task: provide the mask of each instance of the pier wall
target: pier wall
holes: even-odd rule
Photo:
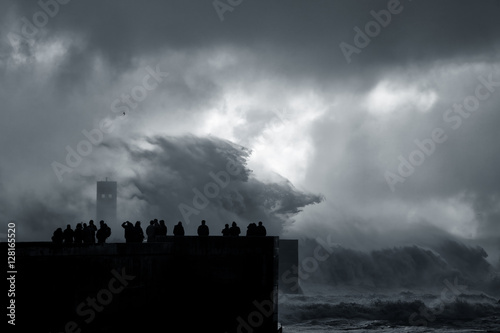
[[[191,236],[179,237],[169,236],[165,242],[134,244],[119,243],[89,246],[55,246],[50,243],[16,243],[16,328],[31,328],[38,327],[37,332],[169,332],[277,332],[277,320],[278,254],[278,237],[203,237]]]

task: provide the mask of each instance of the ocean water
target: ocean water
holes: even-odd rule
[[[318,242],[310,240],[302,240],[301,257],[298,269],[302,294],[280,294],[278,300],[278,316],[284,332],[482,332],[500,332],[500,263],[495,260],[481,247],[468,245],[456,240],[446,238],[430,239],[428,244],[399,246],[364,251],[340,246],[333,246],[316,258]]]
[[[449,291],[444,289],[431,292],[419,290],[394,290],[388,291],[348,288],[332,288],[316,286],[304,289],[303,294],[291,295],[280,294],[279,301],[279,321],[285,333],[306,332],[441,332],[500,332],[500,306],[499,299],[479,291],[472,291],[462,292],[451,285]]]

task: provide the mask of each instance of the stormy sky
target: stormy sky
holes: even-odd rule
[[[155,217],[166,219],[168,225],[185,218],[178,205],[190,206],[188,235],[204,217],[217,235],[224,224],[236,219],[244,231],[248,223],[263,220],[271,234],[293,237],[327,235],[343,245],[362,247],[429,238],[438,232],[464,239],[498,239],[500,235],[500,157],[498,153],[500,114],[500,1],[407,1],[251,1],[247,0],[179,1],[2,1],[0,7],[0,91],[2,120],[0,124],[0,219],[17,222],[19,239],[48,240],[54,228],[94,218],[95,182],[108,177],[119,182],[119,219],[146,222]],[[205,206],[194,207],[195,191],[214,181],[212,175],[227,171],[228,160],[238,169]],[[122,236],[117,224],[115,237]]]

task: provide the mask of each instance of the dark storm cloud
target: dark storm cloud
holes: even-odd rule
[[[259,55],[260,66],[288,75],[301,77],[305,75],[331,79],[337,76],[367,76],[379,70],[374,65],[385,67],[430,62],[442,59],[460,59],[466,57],[491,58],[488,54],[498,49],[498,31],[500,26],[496,17],[500,7],[497,1],[484,1],[480,3],[469,1],[399,1],[400,13],[392,16],[389,22],[361,53],[353,56],[353,63],[357,66],[348,66],[338,45],[343,41],[353,45],[356,25],[364,31],[366,23],[374,20],[371,11],[387,10],[389,1],[272,1],[246,1],[225,14],[226,19],[221,23],[211,1],[158,1],[73,1],[61,7],[59,13],[46,24],[49,35],[74,34],[84,39],[86,43],[85,53],[91,54],[95,52],[101,54],[109,61],[109,65],[121,68],[130,66],[137,55],[157,53],[167,49],[192,50],[229,45],[247,49]],[[17,3],[19,16],[30,17],[40,9],[34,1]]]

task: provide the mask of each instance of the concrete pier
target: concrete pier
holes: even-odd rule
[[[277,328],[278,237],[199,237],[195,236],[175,237],[171,236],[161,243],[127,244],[123,243],[87,246],[55,246],[50,243],[16,243],[16,328],[23,330],[37,328],[37,332],[170,332],[276,332]],[[6,250],[6,242],[1,246]]]

